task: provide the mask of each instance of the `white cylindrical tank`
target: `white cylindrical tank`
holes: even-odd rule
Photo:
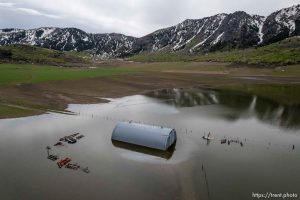
[[[118,122],[113,131],[111,139],[132,144],[139,145],[151,148],[163,150],[167,150],[177,139],[176,133],[175,129],[168,128],[164,127],[141,124],[130,122]]]

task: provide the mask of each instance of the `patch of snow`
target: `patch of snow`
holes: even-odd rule
[[[83,39],[83,41],[87,42],[88,41],[88,37],[86,35]]]
[[[71,37],[71,43],[74,44],[76,43],[76,41],[73,35]]]
[[[207,19],[205,19],[202,26],[198,29],[196,34],[188,40],[187,40],[186,44],[190,43],[202,30],[204,26],[206,23]]]
[[[188,51],[193,52],[194,50],[195,49],[200,46],[204,44],[210,37],[214,35],[214,33],[218,30],[226,16],[225,14],[218,14],[216,18],[212,24],[213,27],[218,20],[218,24],[217,27],[214,28],[213,32],[208,35],[205,39],[194,46]],[[208,30],[210,33],[210,28],[212,27],[210,27],[206,29],[205,34]]]
[[[224,34],[224,32],[223,32],[218,36],[217,37],[211,44],[214,45],[218,43],[219,43],[219,42],[222,38]]]
[[[258,26],[259,28],[258,34],[259,40],[258,44],[261,44],[263,41],[263,35],[264,37],[263,29],[264,23],[266,19],[266,17],[264,17],[260,25]]]
[[[183,40],[183,39],[181,36],[179,41],[172,49],[176,51],[176,50],[180,49],[183,45],[181,44]]]
[[[153,43],[152,50],[153,51],[157,51],[158,49],[158,47],[154,44]]]
[[[26,31],[26,36],[25,41],[22,42],[25,44],[35,45],[36,43],[35,38],[36,40],[36,36],[35,33],[37,33],[33,30],[28,30],[30,31]]]
[[[42,33],[41,38],[45,38],[51,35],[51,33],[56,29],[54,28],[44,28],[43,31],[43,35]]]
[[[278,14],[276,15],[275,20],[277,23],[281,24],[286,27],[289,28],[289,32],[290,34],[294,32],[295,30],[295,19],[299,16],[300,6],[300,5],[296,5],[298,6],[293,6],[289,8],[287,8],[280,10]]]

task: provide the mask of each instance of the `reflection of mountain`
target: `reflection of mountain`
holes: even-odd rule
[[[285,128],[300,129],[300,105],[285,105],[277,103],[271,100],[260,97],[258,97],[243,93],[228,91],[205,90],[195,89],[188,90],[178,89],[168,90],[164,89],[159,91],[154,91],[147,94],[147,96],[155,98],[163,99],[167,99],[167,103],[171,104],[177,107],[187,107],[216,104],[224,106],[230,109],[230,113],[217,112],[213,111],[213,114],[228,120],[236,120],[243,117],[255,117],[263,122],[268,123],[279,126]]]
[[[162,99],[167,100],[166,102],[173,105],[177,107],[191,107],[201,105],[207,105],[216,104],[218,103],[218,99],[216,97],[216,92],[212,91],[199,90],[198,89],[196,93],[195,90],[191,90],[173,89],[174,90],[168,89],[162,89],[164,90],[154,91],[150,92],[146,94],[147,96]]]

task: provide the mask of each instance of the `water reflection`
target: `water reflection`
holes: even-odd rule
[[[137,145],[127,143],[118,141],[112,140],[112,144],[116,147],[132,151],[140,153],[145,154],[162,158],[168,160],[171,158],[175,150],[176,142],[171,146],[170,147],[168,150],[164,151],[156,149],[144,147]]]
[[[284,128],[293,129],[300,129],[300,114],[299,116],[300,109],[300,105],[284,105],[268,99],[243,93],[242,92],[217,90],[189,89],[164,89],[162,90],[149,92],[145,96],[162,99],[167,103],[179,107],[188,107],[210,105],[220,105],[231,110],[228,112],[214,112],[215,117],[223,118],[229,121],[234,121],[243,118],[255,117],[261,121]]]
[[[164,96],[164,100],[138,95],[116,99],[106,104],[74,105],[69,106],[70,111],[78,113],[78,115],[66,115],[54,113],[24,118],[0,120],[0,155],[1,163],[0,168],[1,174],[0,185],[1,199],[9,200],[22,199],[55,199],[59,200],[68,199],[76,200],[87,199],[129,199],[133,200],[142,198],[146,200],[159,199],[210,199],[214,200],[223,199],[252,199],[252,191],[298,191],[300,176],[297,172],[300,167],[299,157],[300,135],[300,130],[283,130],[259,121],[266,120],[277,123],[277,117],[283,121],[285,115],[289,116],[291,121],[297,121],[296,114],[299,109],[289,110],[287,106],[278,104],[255,96],[229,94],[211,90],[174,90],[155,94]],[[131,145],[111,142],[111,135],[116,123],[121,120],[131,120],[148,124],[159,125],[176,128],[177,132],[178,142],[166,153]],[[68,157],[84,167],[88,166],[91,173],[76,173],[67,169],[58,169],[57,163],[45,158],[48,144],[50,146],[49,155],[58,155],[62,158]],[[53,145],[62,137],[77,132],[86,136],[79,142],[61,147]],[[209,131],[214,139],[208,146],[202,136]],[[270,118],[271,112],[276,117]],[[233,122],[230,120],[242,119]]]
[[[201,105],[208,105],[215,104],[219,103],[218,99],[216,96],[217,92],[210,90],[211,91],[202,90],[197,92],[193,89],[189,90],[177,89],[164,89],[162,90],[152,91],[146,94],[146,96],[153,97],[165,100],[167,100],[166,102],[173,105],[177,107],[191,107]]]

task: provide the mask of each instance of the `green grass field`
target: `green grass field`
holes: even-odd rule
[[[166,53],[162,52],[154,53],[148,53],[136,55],[128,59],[139,62],[167,62],[190,61],[207,61],[224,62],[243,63],[257,65],[284,65],[295,64],[300,63],[300,37],[292,37],[276,43],[261,47],[251,48],[240,50],[237,49],[226,51],[211,52],[206,54],[194,54],[194,55],[183,53]]]
[[[61,52],[23,45],[0,47],[0,68],[0,118],[32,115],[45,112],[50,109],[58,110],[64,109],[68,103],[94,101],[93,97],[102,95],[104,90],[105,95],[115,94],[129,95],[125,91],[137,91],[142,92],[157,84],[154,88],[163,87],[171,83],[173,88],[181,84],[192,87],[196,85],[224,90],[230,90],[255,94],[285,104],[300,104],[300,88],[296,81],[300,75],[300,65],[286,65],[300,62],[300,58],[298,38],[291,38],[268,46],[243,50],[234,50],[227,52],[216,52],[205,55],[169,54],[164,53],[139,55],[132,57],[136,61],[148,61],[146,62],[124,62],[116,61],[100,63],[93,63],[87,60],[88,56],[86,53],[67,52]],[[258,85],[255,81],[249,81],[236,78],[242,76],[251,76],[282,77],[293,80],[294,83],[283,85],[267,82]],[[261,67],[265,63],[272,64],[274,67]],[[35,84],[28,87],[15,86],[23,84]],[[60,67],[67,63],[74,67]],[[253,68],[247,64],[259,64]],[[88,66],[99,66],[93,69]],[[164,61],[162,62],[147,62],[149,61]],[[139,77],[138,81],[133,79]],[[242,64],[232,64],[234,62]],[[102,79],[97,77],[107,77]],[[46,82],[48,84],[39,84]]]
[[[184,71],[199,73],[203,72],[210,73],[226,73],[234,75],[241,75],[245,74],[250,75],[260,75],[283,76],[300,76],[300,65],[295,65],[287,66],[283,68],[276,69],[260,68],[241,68],[231,67],[224,63],[210,63],[188,62],[162,62],[160,63],[142,63],[131,66],[108,67],[88,68],[70,68],[33,64],[0,64],[0,85],[12,85],[28,83],[38,83],[50,81],[67,80],[74,80],[88,78],[92,78],[119,75],[123,75],[132,73],[165,72],[179,72]]]
[[[64,68],[60,67],[39,65],[23,64],[0,64],[0,85],[7,85],[27,83],[37,83],[49,81],[60,80],[70,80],[86,78],[92,78],[106,76],[110,76],[130,73],[133,70],[122,68],[97,68],[93,69],[83,68]]]
[[[20,62],[31,63],[54,64],[77,63],[87,63],[91,62],[87,59],[83,58],[87,56],[83,53],[71,52],[63,52],[50,49],[42,48],[34,46],[15,44],[16,45],[0,46],[0,60],[11,62]]]
[[[16,117],[25,116],[33,114],[37,114],[38,112],[28,109],[23,109],[15,107],[5,106],[7,105],[1,105],[0,103],[0,119],[1,117],[1,116],[12,117]]]

